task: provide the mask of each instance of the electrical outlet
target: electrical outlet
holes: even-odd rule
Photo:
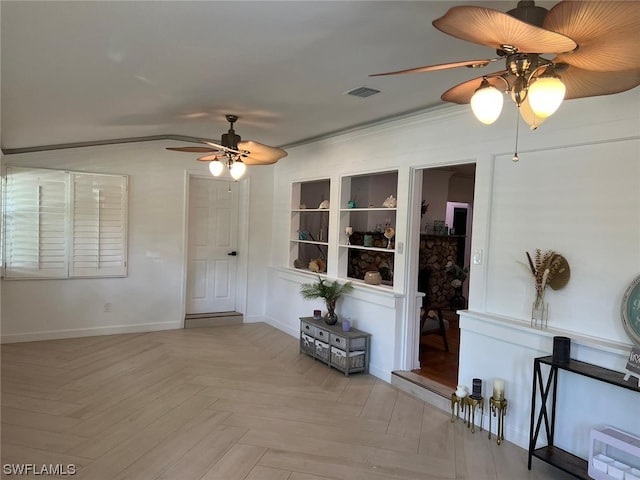
[[[112,304],[110,302],[106,302],[108,303],[105,303],[103,309],[104,313],[110,313],[111,311]]]

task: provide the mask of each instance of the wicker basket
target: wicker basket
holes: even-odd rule
[[[324,360],[327,361],[329,360],[329,344],[326,343],[316,339],[315,342],[315,356]]]
[[[341,368],[346,369],[346,368],[353,369],[364,368],[365,351],[352,351],[348,353],[340,349],[331,346],[331,363]],[[347,357],[348,359],[348,368],[347,365]]]
[[[314,353],[314,338],[311,336],[303,332],[301,332],[300,344],[300,348],[301,352],[311,355],[315,354]]]

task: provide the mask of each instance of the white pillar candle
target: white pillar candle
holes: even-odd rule
[[[496,379],[494,380],[493,389],[493,398],[496,400],[500,400],[504,399],[504,391],[505,387],[504,380],[500,379]]]

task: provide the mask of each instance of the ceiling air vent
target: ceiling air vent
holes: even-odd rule
[[[346,94],[363,98],[365,98],[381,92],[378,90],[367,87],[362,86],[354,89],[350,91],[346,92]]]

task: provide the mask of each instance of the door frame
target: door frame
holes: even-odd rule
[[[248,253],[249,209],[250,177],[248,175],[237,181],[229,177],[216,177],[216,181],[226,181],[230,183],[237,183],[238,187],[237,197],[238,207],[237,238],[238,249],[236,279],[236,292],[235,311],[245,315],[247,310],[247,291]],[[182,255],[183,259],[182,266],[182,286],[181,290],[182,312],[180,321],[184,329],[186,312],[188,253],[189,207],[189,187],[191,178],[201,178],[213,180],[212,176],[197,170],[186,169],[184,177],[183,216]]]
[[[400,346],[400,370],[412,370],[420,368],[419,351],[419,316],[422,294],[418,294],[419,251],[420,241],[421,208],[423,177],[425,170],[460,165],[475,164],[477,173],[478,159],[469,159],[459,161],[410,167],[408,196],[409,200],[408,215],[407,257],[405,284],[407,293],[406,297],[403,327],[401,331]],[[475,210],[472,205],[467,223],[473,225],[473,215]],[[466,248],[470,248],[472,242],[468,241]]]

